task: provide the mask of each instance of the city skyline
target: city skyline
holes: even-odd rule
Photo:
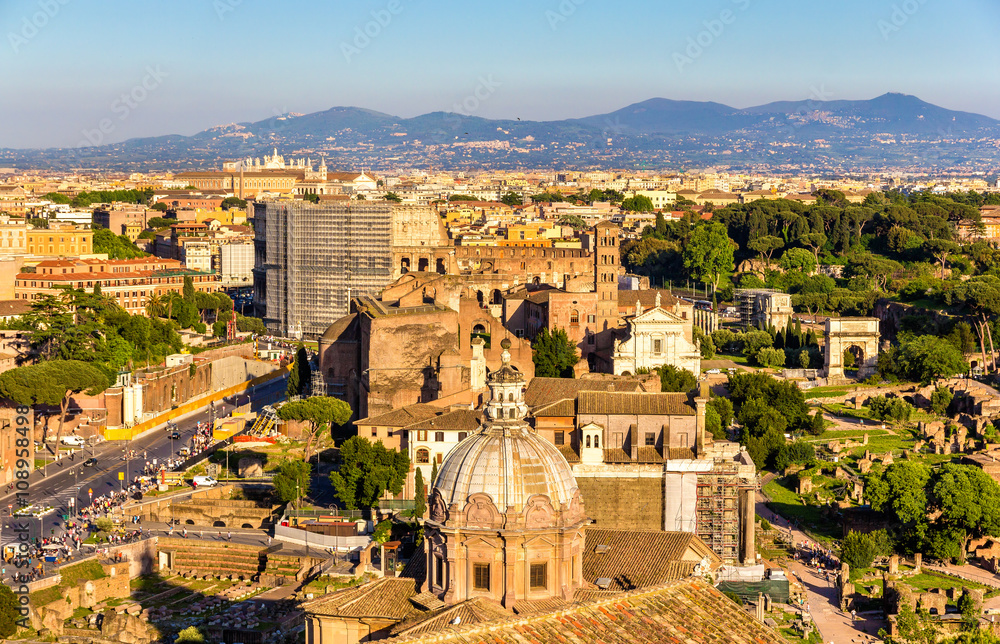
[[[136,8],[119,0],[103,3],[98,10],[65,0],[17,1],[0,8],[6,44],[0,48],[5,67],[1,113],[9,124],[0,137],[0,147],[77,147],[83,131],[109,118],[114,126],[104,142],[171,134],[190,135],[216,125],[261,120],[286,112],[309,113],[337,106],[358,106],[406,118],[433,111],[459,111],[474,103],[477,117],[550,121],[599,114],[654,97],[714,101],[740,108],[780,100],[868,99],[891,91],[915,95],[939,106],[1000,118],[996,76],[1000,55],[980,46],[1000,15],[1000,8],[982,0],[966,0],[946,6],[919,0],[865,3],[858,0],[810,7],[807,13],[788,1],[762,5],[752,0],[727,0],[695,5],[624,2],[611,8],[593,0],[508,4],[501,8],[439,2],[434,7],[394,0],[338,8],[300,1],[278,10],[250,0],[180,1],[168,12]],[[296,34],[269,42],[267,33]],[[663,25],[640,33],[637,26]]]

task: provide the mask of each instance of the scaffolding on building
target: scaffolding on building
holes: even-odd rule
[[[391,203],[363,202],[313,204],[305,201],[270,201],[256,205],[258,222],[263,222],[263,234],[257,234],[257,256],[255,270],[255,284],[262,282],[263,297],[257,300],[264,306],[263,318],[269,332],[286,337],[318,337],[333,322],[349,313],[349,297],[363,293],[378,294],[392,279],[392,207]]]
[[[741,529],[739,496],[741,483],[737,466],[718,463],[713,470],[699,475],[697,483],[696,526],[696,534],[706,543],[728,564],[739,560],[740,534]]]
[[[739,320],[740,325],[746,328],[755,328],[759,319],[761,314],[760,303],[760,296],[781,292],[777,290],[768,288],[756,288],[754,289],[736,289],[733,294],[737,304]]]

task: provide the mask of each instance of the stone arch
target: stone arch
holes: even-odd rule
[[[865,378],[875,373],[879,351],[879,320],[875,318],[862,318],[828,318],[825,327],[825,359],[824,374],[826,378],[835,380],[844,378],[843,356],[845,349],[856,347],[863,357],[862,361],[856,364],[858,378]]]
[[[429,269],[429,258],[425,257],[420,257],[418,260],[418,272],[427,272]]]
[[[541,284],[541,280],[539,276],[536,276],[532,278],[532,285],[538,286]]]
[[[248,523],[243,523],[245,524],[242,524],[241,528],[249,529],[253,529],[255,527],[254,526]]]
[[[187,519],[185,522],[186,525],[193,525],[195,524],[194,520],[190,519]]]
[[[213,524],[213,527],[220,527],[225,528],[226,526],[225,522],[220,520],[216,520]]]
[[[475,335],[479,334],[483,334],[487,333],[486,327],[481,323],[476,323],[473,327],[472,333]]]
[[[402,257],[400,261],[400,271],[403,275],[410,271],[410,257]]]
[[[499,305],[503,303],[503,297],[501,291],[498,289],[494,289],[491,294],[491,299],[490,303],[495,305]]]
[[[446,274],[446,269],[445,262],[443,258],[436,258],[436,272],[440,274]]]

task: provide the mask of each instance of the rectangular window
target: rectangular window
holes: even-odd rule
[[[444,560],[440,558],[435,558],[435,585],[439,588],[443,588],[444,572]]]
[[[624,432],[613,432],[612,435],[612,443],[611,447],[616,448],[622,448],[624,444]]]
[[[420,441],[426,441],[427,439],[427,431],[425,430],[418,430],[417,433],[417,440]]]
[[[656,434],[651,432],[645,432],[645,446],[656,446]]]
[[[436,461],[439,465],[442,463],[443,459],[443,454],[439,453],[435,455],[435,459]]]
[[[547,586],[547,565],[546,563],[530,564],[530,589],[535,590],[544,590]]]
[[[372,427],[371,432],[371,436],[373,437],[377,437],[378,435],[377,427]]]
[[[565,443],[565,436],[564,432],[560,431],[556,431],[554,434],[554,444],[558,446],[563,446]]]
[[[653,342],[653,354],[660,354],[662,351],[662,340],[656,338]]]
[[[444,432],[435,432],[435,442],[444,442]]]
[[[483,563],[473,563],[473,586],[474,590],[490,591],[490,568],[489,564]]]
[[[460,442],[466,439],[469,433],[465,432],[459,432],[458,435],[458,441]]]
[[[587,322],[592,324],[597,322],[596,321],[596,315],[592,314],[588,314],[587,318]]]

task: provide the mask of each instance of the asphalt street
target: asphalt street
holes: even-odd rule
[[[172,432],[165,423],[131,441],[101,441],[80,449],[72,459],[67,455],[42,470],[36,470],[29,478],[28,503],[39,506],[49,506],[56,510],[41,518],[17,517],[12,521],[28,521],[31,525],[31,536],[62,535],[64,524],[63,515],[72,515],[72,510],[90,505],[91,499],[120,489],[143,470],[147,464],[159,464],[176,457],[179,450],[188,446],[199,422],[208,421],[213,413],[208,405],[201,409],[176,420],[176,431],[181,435],[176,439],[169,438]],[[0,514],[3,518],[3,530],[0,534],[0,543],[6,544],[15,541],[16,535],[9,529],[11,522],[10,509],[17,510],[17,498],[4,490],[0,502]],[[285,379],[281,378],[253,389],[251,408],[256,411],[265,404],[263,399],[285,390]],[[240,394],[237,399],[231,398],[215,403],[214,418],[226,417],[239,404],[246,405],[248,394]],[[85,466],[83,462],[92,457],[96,459],[94,466]],[[125,450],[133,450],[133,458],[125,459]],[[124,474],[124,481],[119,480],[119,473]]]

